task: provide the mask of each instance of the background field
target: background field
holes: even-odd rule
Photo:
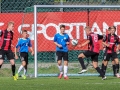
[[[107,80],[101,80],[101,78],[99,77],[87,77],[83,76],[85,77],[70,77],[70,79],[69,80],[59,79],[56,77],[41,77],[36,79],[34,78],[28,78],[25,80],[24,81],[21,77],[19,80],[15,81],[11,78],[13,77],[0,77],[0,90],[119,90],[120,86],[120,79],[113,77],[107,77]]]
[[[80,62],[70,63],[69,62],[68,70],[68,74],[71,76],[91,76],[91,75],[93,76],[98,75],[98,74],[94,68],[93,67],[91,62],[90,60],[88,66],[87,63],[89,62],[85,62],[85,63],[87,66],[87,71],[88,69],[87,73],[81,75],[77,74],[81,69],[81,67],[79,63]],[[38,76],[57,76],[59,72],[57,65],[57,63],[39,63],[38,66]],[[0,71],[0,77],[8,77],[12,76],[11,67],[11,65],[9,64],[3,64],[3,65]],[[30,63],[28,66],[28,70],[27,74],[30,75],[32,75],[33,77],[34,73],[34,63]],[[112,76],[113,72],[112,74],[113,71],[112,70],[111,60],[108,65],[106,73],[108,74],[106,75]],[[18,69],[18,68],[21,64],[19,63],[20,64],[16,64],[16,73]],[[99,67],[101,67],[101,62],[99,62]],[[20,74],[21,74],[24,72],[22,71]]]

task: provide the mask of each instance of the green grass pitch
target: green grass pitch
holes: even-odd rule
[[[120,88],[120,79],[118,78],[117,78],[110,76],[112,77],[108,76],[106,80],[101,80],[101,77],[93,76],[89,77],[91,76],[83,76],[85,77],[81,76],[83,77],[68,77],[70,78],[69,80],[59,79],[56,77],[44,77],[32,78],[28,78],[25,80],[21,78],[18,79],[20,80],[14,81],[12,77],[0,77],[0,90],[119,90]]]

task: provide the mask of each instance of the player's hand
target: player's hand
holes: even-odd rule
[[[120,53],[118,47],[116,50],[117,55],[118,54]]]
[[[80,44],[77,46],[80,48],[83,46]]]
[[[106,49],[104,46],[103,48],[104,52]]]
[[[71,42],[66,42],[67,45],[71,44],[69,43]]]
[[[111,45],[107,44],[106,46],[109,47]]]
[[[14,48],[14,45],[12,43],[11,46],[12,47]]]
[[[32,57],[34,54],[34,52],[31,52]]]
[[[15,59],[18,59],[18,57],[19,56],[15,55]]]
[[[63,46],[59,44],[57,46],[60,48]]]
[[[103,35],[106,35],[106,32],[103,32]]]

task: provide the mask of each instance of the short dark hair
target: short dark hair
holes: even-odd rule
[[[27,30],[22,30],[22,33],[27,32]]]
[[[108,29],[108,32],[111,28],[110,26]]]
[[[60,29],[63,28],[65,28],[65,25],[60,25]]]
[[[110,29],[115,29],[116,31],[116,27],[115,26],[111,26]]]

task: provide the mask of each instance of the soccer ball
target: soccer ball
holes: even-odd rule
[[[71,40],[72,45],[74,46],[78,44],[78,40],[76,39],[72,39],[74,40]]]

